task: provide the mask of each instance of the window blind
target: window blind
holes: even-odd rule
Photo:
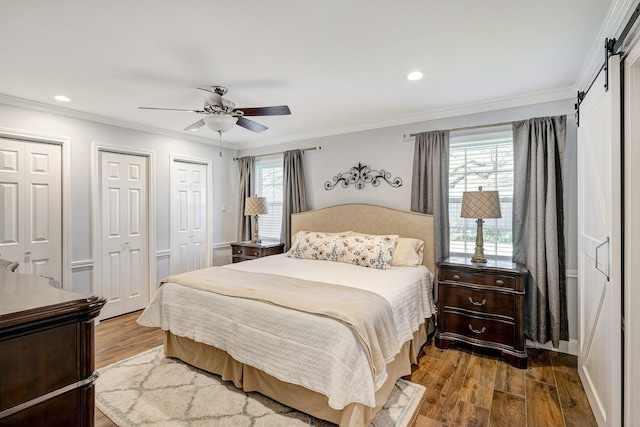
[[[259,229],[260,239],[280,240],[282,221],[283,197],[283,159],[282,155],[271,156],[256,158],[255,162],[257,194],[262,197],[267,197],[267,204],[268,214],[259,216]]]
[[[485,190],[498,190],[502,217],[498,219],[485,219],[483,225],[484,251],[486,255],[492,255],[511,258],[512,254],[512,211],[513,189],[513,143],[511,131],[465,136],[456,138],[453,133],[450,142],[449,186],[450,254],[454,255],[473,254],[475,249],[477,222],[473,219],[460,217],[463,191],[477,191],[480,185]]]

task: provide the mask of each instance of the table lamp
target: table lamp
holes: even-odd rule
[[[463,192],[461,215],[462,218],[477,218],[477,230],[475,251],[471,261],[474,263],[486,263],[487,260],[484,254],[483,243],[483,218],[501,218],[501,212],[498,191],[483,191],[481,186],[478,191],[467,191]]]
[[[251,241],[252,243],[256,243],[260,242],[258,231],[258,216],[264,214],[268,214],[267,206],[267,202],[266,197],[259,197],[247,197],[245,205],[245,211],[244,215],[249,216],[254,216],[255,222],[253,237]]]

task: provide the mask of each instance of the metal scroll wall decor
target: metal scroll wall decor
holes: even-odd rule
[[[398,177],[391,179],[391,173],[384,170],[372,170],[369,166],[358,163],[358,165],[351,168],[348,172],[340,173],[333,177],[332,181],[326,181],[324,185],[325,190],[331,190],[340,184],[344,188],[350,187],[348,185],[353,185],[359,190],[364,188],[366,184],[370,184],[377,188],[383,180],[391,186],[395,188],[402,186],[402,180]]]

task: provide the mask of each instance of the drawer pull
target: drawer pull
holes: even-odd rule
[[[470,330],[474,333],[478,334],[482,334],[482,333],[486,332],[486,327],[483,326],[481,330],[477,330],[473,328],[471,324],[468,325],[468,326]]]
[[[259,255],[258,252],[254,252],[250,255],[253,256],[258,256]]]
[[[486,304],[486,299],[483,299],[481,302],[475,301],[471,298],[473,297],[469,297],[469,302],[474,305],[477,306],[482,306]]]
[[[504,285],[504,281],[499,279],[497,281],[496,279],[496,284],[501,286]]]
[[[461,276],[457,274],[454,274],[453,277],[454,280],[460,280]]]

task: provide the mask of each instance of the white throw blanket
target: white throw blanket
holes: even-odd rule
[[[386,379],[384,364],[372,375],[369,350],[362,346],[351,328],[344,323],[325,316],[289,309],[255,300],[238,298],[197,289],[192,289],[170,282],[160,288],[139,320],[140,325],[158,326],[175,334],[225,350],[237,360],[260,369],[281,380],[300,385],[328,396],[330,407],[341,409],[352,401],[375,407],[375,392]],[[368,288],[392,304],[392,320],[387,324],[396,330],[383,339],[385,350],[378,352],[385,362],[392,361],[403,342],[409,340],[422,322],[432,314],[431,275],[424,267],[404,267],[387,270],[376,270],[378,274],[365,270],[375,270],[339,263],[293,259],[285,257],[274,256],[210,270],[229,277],[230,270],[243,269],[271,274],[287,271],[294,277],[309,279],[321,277],[328,282],[359,282],[361,287]]]

